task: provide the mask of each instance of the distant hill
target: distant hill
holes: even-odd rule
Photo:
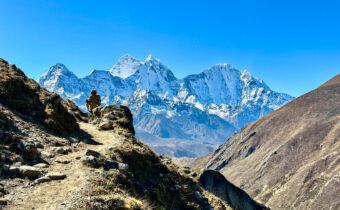
[[[320,87],[292,101],[281,108],[262,118],[244,127],[241,132],[235,134],[224,144],[206,156],[187,161],[184,165],[188,165],[192,167],[200,167],[219,170],[229,180],[243,189],[260,202],[273,209],[340,209],[340,201],[339,197],[340,187],[340,75],[338,75]],[[179,162],[184,163],[184,160]]]
[[[217,64],[197,74],[190,75],[182,79],[177,79],[169,68],[168,68],[157,59],[150,56],[142,62],[129,55],[125,55],[109,70],[94,70],[84,78],[79,78],[62,64],[56,64],[43,74],[39,81],[40,85],[60,95],[64,98],[70,99],[85,110],[85,101],[89,94],[91,89],[97,89],[102,98],[103,104],[123,104],[130,108],[134,116],[134,122],[137,132],[137,137],[151,146],[156,152],[174,157],[186,156],[191,157],[205,154],[224,142],[235,132],[248,123],[252,122],[269,113],[293,99],[290,95],[272,91],[263,81],[250,75],[248,71],[240,71],[228,64],[224,63]]]

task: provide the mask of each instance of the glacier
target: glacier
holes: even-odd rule
[[[160,60],[149,55],[143,62],[127,54],[121,57],[115,65],[109,70],[93,70],[87,77],[79,78],[64,65],[58,63],[50,67],[37,82],[45,88],[75,102],[81,109],[86,110],[85,101],[89,96],[91,90],[96,89],[101,96],[103,105],[114,104],[120,104],[128,106],[134,115],[134,122],[137,138],[149,145],[160,154],[165,154],[171,157],[194,157],[206,154],[224,142],[234,133],[238,131],[245,125],[275,110],[293,99],[290,95],[273,91],[260,79],[253,76],[246,70],[241,71],[226,63],[221,63],[214,65],[210,68],[196,74],[189,75],[182,79],[176,78],[172,71],[163,64]]]

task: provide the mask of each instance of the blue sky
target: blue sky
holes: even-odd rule
[[[298,96],[315,88],[340,72],[340,1],[301,1],[297,0],[273,1],[216,0],[204,1],[180,1],[174,0],[134,1],[122,0],[118,1],[34,0],[1,0],[0,25],[0,56],[23,69],[27,75],[36,79],[54,63],[63,63],[80,77],[87,75],[93,69],[110,69],[121,56],[128,53],[141,60],[145,59],[149,53],[158,58],[173,71],[178,78],[201,71],[216,63],[227,62],[241,70],[246,68],[254,75],[264,80],[273,90],[288,93],[294,96]]]

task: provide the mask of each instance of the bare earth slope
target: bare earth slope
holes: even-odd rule
[[[76,151],[60,157],[59,159],[71,161],[68,164],[58,163],[54,161],[50,161],[51,164],[47,170],[48,171],[60,172],[68,176],[64,179],[59,181],[42,183],[31,187],[23,188],[21,187],[17,188],[14,194],[20,194],[20,197],[13,195],[5,196],[12,202],[4,209],[63,209],[68,206],[73,205],[72,201],[81,197],[80,193],[86,189],[89,181],[90,174],[94,172],[84,165],[76,158],[83,156],[86,149],[91,149],[96,151],[103,152],[108,146],[118,146],[123,142],[121,138],[112,131],[98,131],[95,126],[87,123],[80,123],[80,128],[90,134],[93,140],[101,144],[86,144],[82,143],[78,146]]]
[[[338,75],[317,89],[306,94],[296,99],[279,109],[255,122],[244,127],[241,132],[235,134],[224,144],[206,156],[191,160],[182,160],[182,164],[194,167],[199,167],[219,170],[230,181],[243,189],[258,201],[273,209],[340,209],[340,79]]]

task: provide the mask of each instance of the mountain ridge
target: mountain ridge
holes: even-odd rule
[[[79,106],[85,109],[85,100],[89,95],[90,89],[97,89],[102,98],[103,104],[122,104],[128,106],[132,111],[136,119],[135,124],[137,129],[165,139],[178,137],[176,133],[184,133],[181,138],[186,142],[200,142],[207,141],[216,146],[224,142],[227,138],[247,124],[271,112],[292,99],[289,95],[272,91],[263,81],[253,76],[247,71],[240,71],[228,64],[217,64],[197,74],[192,74],[182,79],[177,79],[170,69],[163,64],[157,59],[149,56],[143,63],[129,55],[125,55],[117,61],[116,67],[108,71],[95,72],[81,79],[72,77],[68,78],[64,75],[59,80],[55,77],[49,77],[47,72],[39,79],[39,84],[51,91],[59,94],[63,97],[72,100]],[[205,122],[191,114],[200,112],[202,116],[207,116],[212,120]],[[171,133],[164,131],[165,121],[170,122],[169,126],[173,128]],[[147,116],[154,116],[152,122],[141,121],[144,118],[151,118]],[[49,71],[54,71],[59,68],[50,67]],[[126,70],[128,75],[121,71]],[[194,122],[193,126],[187,126]],[[123,74],[123,77],[116,76]],[[139,101],[137,106],[135,101]]]

